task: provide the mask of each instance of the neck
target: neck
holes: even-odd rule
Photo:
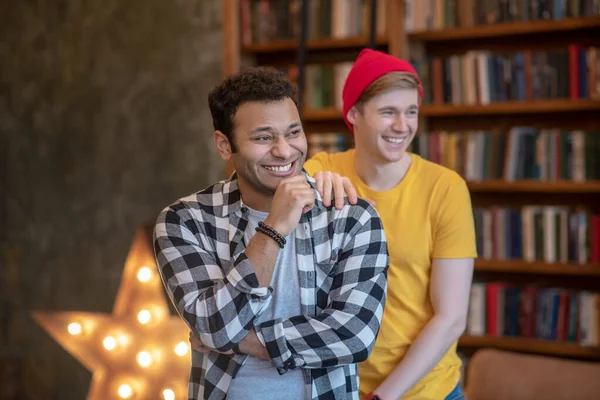
[[[368,187],[376,191],[384,191],[391,190],[399,184],[405,176],[412,162],[412,156],[406,152],[398,162],[387,162],[375,159],[366,152],[357,150],[355,152],[354,167],[357,174]]]
[[[256,211],[269,212],[271,208],[273,197],[273,195],[268,194],[259,192],[254,190],[247,185],[243,180],[238,179],[238,184],[243,204],[248,207]]]

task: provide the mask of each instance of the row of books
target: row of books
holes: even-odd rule
[[[301,12],[302,0],[240,0],[241,38],[243,44],[263,43],[283,39],[299,39],[301,30]],[[332,38],[338,39],[361,36],[366,37],[370,34],[371,12],[371,0],[320,0],[309,2],[307,39]],[[378,36],[384,36],[386,29],[385,12],[386,0],[377,0],[376,32]]]
[[[480,259],[499,260],[519,259],[528,262],[563,263],[581,264],[600,263],[600,216],[581,207],[527,205],[519,207],[509,207],[495,206],[484,208],[477,207],[473,209],[475,224],[477,249]]]
[[[505,282],[473,282],[471,290],[466,333],[472,336],[516,336],[575,343],[586,346],[600,346],[600,293],[534,285],[517,285]]]
[[[436,131],[417,135],[411,146],[412,151],[431,161],[455,170],[468,181],[474,182],[486,180],[502,179],[509,182],[519,180],[557,181],[562,180],[578,182],[593,180],[600,180],[600,146],[600,132],[576,130],[570,131],[557,128],[551,129],[538,129],[534,127],[513,127],[508,132],[500,131],[474,131],[458,132]]]
[[[545,99],[569,99],[600,98],[600,52],[597,47],[584,47],[574,44],[567,47],[548,50],[526,50],[509,54],[494,53],[487,51],[470,51],[464,54],[441,57],[428,57],[416,58],[411,61],[422,79],[424,87],[423,104],[464,104],[469,105],[508,101],[529,101]]]
[[[423,83],[423,104],[463,104],[467,105],[486,104],[509,101],[529,101],[553,99],[600,99],[600,50],[596,47],[585,48],[573,45],[568,48],[543,51],[525,51],[512,54],[495,54],[485,51],[474,51],[447,57],[431,57],[411,60]],[[308,109],[332,108],[342,109],[341,91],[353,63],[352,61],[326,64],[310,64],[306,66],[304,106]],[[289,75],[293,81],[298,74],[298,68],[294,65],[278,67]]]
[[[305,83],[303,99],[303,107],[308,110],[314,110],[326,108],[342,109],[342,90],[346,79],[354,62],[338,62],[340,63],[320,64],[307,64],[305,71]],[[281,71],[287,74],[293,83],[297,85],[298,69],[296,65],[277,66],[277,68]]]
[[[484,25],[522,21],[549,20],[561,20],[567,18],[589,17],[600,14],[600,4],[595,0],[431,0],[427,1],[421,0],[405,0],[405,24],[407,31],[427,31],[458,27],[467,27],[475,25]]]
[[[353,147],[353,142],[350,136],[344,133],[326,132],[320,132],[322,133],[309,134],[307,140],[308,148],[307,157],[309,158],[320,152],[325,152],[329,153],[342,152]]]

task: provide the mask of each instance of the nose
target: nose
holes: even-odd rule
[[[400,132],[406,132],[408,129],[408,125],[406,119],[406,118],[401,112],[395,119],[392,125],[392,129],[395,131]]]
[[[293,150],[288,141],[284,138],[278,137],[274,142],[271,151],[272,155],[277,158],[284,159],[284,160],[288,159],[292,156]]]

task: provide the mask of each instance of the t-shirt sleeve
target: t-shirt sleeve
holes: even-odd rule
[[[304,168],[311,177],[317,172],[322,171],[328,171],[328,153],[323,151],[316,154],[304,163]]]
[[[462,179],[449,185],[444,195],[440,197],[435,224],[435,232],[433,250],[433,258],[477,258],[475,230],[473,212],[470,194],[465,181]]]

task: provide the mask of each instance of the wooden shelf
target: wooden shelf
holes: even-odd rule
[[[459,347],[470,348],[495,348],[512,351],[532,353],[585,359],[600,360],[600,347],[595,347],[583,346],[572,343],[549,341],[532,338],[517,337],[471,336],[463,336],[459,341]]]
[[[536,35],[554,33],[560,33],[590,29],[600,28],[600,17],[588,17],[586,18],[570,18],[562,20],[530,21],[523,21],[508,23],[501,23],[489,25],[480,25],[471,27],[409,33],[408,38],[412,41],[435,42],[443,42],[457,40],[465,40],[506,37],[528,35]]]
[[[349,37],[351,38],[335,39],[330,38],[307,40],[307,50],[332,50],[347,49],[367,47],[369,41],[367,37]],[[257,54],[271,53],[285,51],[296,51],[298,47],[298,40],[294,39],[288,40],[279,40],[270,42],[242,45],[242,52]],[[387,38],[383,37],[376,38],[376,44],[381,45],[387,45]]]
[[[469,182],[468,187],[473,192],[502,192],[555,193],[600,193],[600,182],[584,182],[580,183],[568,181],[536,181],[524,180],[514,182],[496,181]]]
[[[543,100],[527,102],[514,101],[493,103],[485,105],[423,105],[419,112],[420,116],[435,117],[481,115],[504,115],[558,113],[568,113],[582,111],[600,111],[600,100],[581,99],[581,100],[559,99],[555,100]]]
[[[583,99],[579,100],[560,99],[558,100],[544,100],[528,102],[519,102],[515,101],[494,103],[486,105],[424,105],[420,108],[419,115],[427,117],[440,117],[495,115],[545,114],[552,113],[569,113],[581,111],[596,111],[600,112],[600,100]],[[304,119],[315,121],[342,120],[342,110],[324,108],[326,109],[313,109],[304,111]]]
[[[342,114],[342,110],[327,108],[322,109],[308,109],[304,111],[303,119],[310,121],[343,121]]]
[[[577,264],[569,263],[569,264],[534,262],[529,263],[522,260],[488,260],[478,259],[475,264],[475,270],[482,272],[520,273],[525,274],[555,275],[593,277],[600,277],[600,264]]]

